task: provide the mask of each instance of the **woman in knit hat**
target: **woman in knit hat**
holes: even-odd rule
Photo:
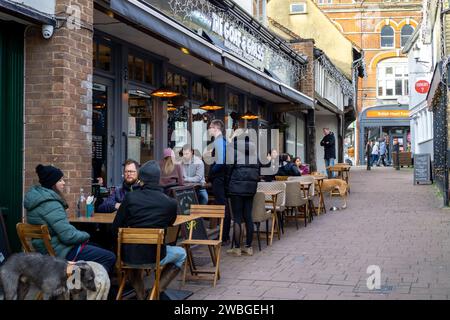
[[[27,211],[27,222],[34,225],[40,225],[45,224],[49,227],[49,231],[51,236],[51,243],[58,257],[71,261],[85,260],[86,261],[94,261],[103,265],[109,274],[112,271],[116,258],[113,252],[91,245],[87,245],[90,235],[83,231],[77,230],[74,226],[70,224],[65,210],[69,207],[63,195],[65,183],[63,179],[63,172],[58,168],[51,166],[46,166],[39,164],[36,168],[36,172],[39,178],[40,185],[33,185],[26,194],[24,200],[24,206]],[[34,239],[32,242],[34,248],[39,252],[43,254],[48,254],[42,240]]]

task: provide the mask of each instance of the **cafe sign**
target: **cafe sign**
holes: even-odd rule
[[[231,50],[240,56],[248,60],[261,63],[264,63],[265,57],[265,49],[264,45],[240,27],[236,25],[225,17],[222,17],[212,12],[212,20],[211,31],[215,33],[224,39],[224,46]]]
[[[371,110],[367,111],[367,118],[409,118],[409,110]]]

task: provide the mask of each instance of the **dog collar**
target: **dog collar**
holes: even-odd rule
[[[66,268],[66,274],[68,278],[72,275],[75,264],[75,262],[69,261]]]

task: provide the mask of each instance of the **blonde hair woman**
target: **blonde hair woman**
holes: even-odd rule
[[[160,162],[161,175],[160,178],[160,185],[164,187],[169,187],[177,185],[183,185],[184,183],[182,168],[180,164],[175,163],[175,156],[174,151],[170,148],[164,149],[164,158]]]

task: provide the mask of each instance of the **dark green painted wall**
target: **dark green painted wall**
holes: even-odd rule
[[[23,123],[24,68],[24,26],[13,23],[5,23],[0,21],[0,171],[0,207],[7,208],[3,210],[7,227],[7,231],[12,251],[19,251],[20,247],[15,228],[16,223],[20,221],[22,216],[23,160]]]

